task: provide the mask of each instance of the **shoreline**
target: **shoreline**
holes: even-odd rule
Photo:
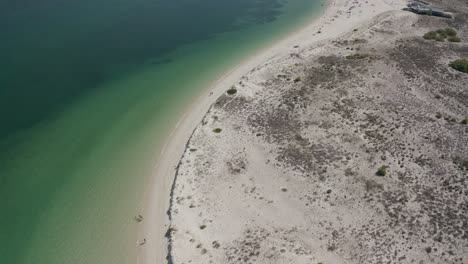
[[[169,207],[169,198],[173,186],[176,169],[182,158],[191,135],[216,99],[223,94],[231,86],[245,75],[262,64],[277,56],[293,52],[297,48],[301,49],[308,46],[341,36],[351,31],[355,28],[367,22],[376,16],[392,9],[391,4],[401,3],[401,1],[381,1],[373,6],[373,11],[353,17],[345,17],[348,9],[349,0],[330,0],[319,14],[301,28],[288,34],[275,43],[252,55],[212,83],[209,88],[202,91],[201,95],[194,99],[165,141],[161,150],[153,178],[144,210],[145,220],[141,231],[146,238],[153,238],[157,240],[146,239],[146,246],[139,249],[137,263],[162,263],[166,261],[168,241],[165,236],[169,226],[169,219],[166,213]]]

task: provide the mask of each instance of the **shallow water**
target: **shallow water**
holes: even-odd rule
[[[0,3],[0,59],[0,229],[0,263],[134,263],[135,257],[136,226],[132,217],[140,211],[144,192],[155,164],[160,144],[180,114],[181,109],[212,80],[249,55],[302,24],[321,9],[322,0],[241,0],[237,1],[219,0],[67,0],[7,0]]]

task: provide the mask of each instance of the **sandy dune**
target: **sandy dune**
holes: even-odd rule
[[[394,53],[393,48],[409,38],[423,34],[418,16],[401,11],[404,1],[337,1],[332,2],[321,17],[307,27],[246,62],[223,77],[197,102],[175,131],[157,174],[170,177],[178,164],[171,200],[170,215],[170,261],[175,263],[442,263],[446,255],[453,255],[448,263],[461,263],[459,257],[466,253],[466,242],[450,228],[439,230],[448,232],[449,243],[442,247],[426,240],[440,238],[429,233],[422,235],[422,242],[413,234],[417,230],[426,232],[431,228],[431,215],[439,211],[422,211],[423,217],[416,213],[425,197],[415,197],[408,205],[408,192],[428,192],[419,183],[400,179],[408,175],[420,175],[427,171],[418,167],[418,161],[402,167],[401,160],[427,158],[438,149],[427,147],[419,140],[421,124],[411,119],[420,108],[430,112],[431,100],[401,112],[389,122],[387,112],[378,112],[379,106],[388,111],[412,102],[400,89],[412,83],[405,74],[414,70],[406,64],[412,60],[403,48]],[[409,130],[419,131],[388,140],[391,136],[365,127],[382,127],[386,133],[406,124]],[[384,163],[392,176],[385,178],[376,177],[375,172]],[[462,205],[465,200],[448,195],[440,201]],[[459,110],[449,113],[459,119],[467,114],[461,105]],[[455,87],[462,87],[459,80],[446,79]],[[404,148],[417,149],[418,153],[406,153]],[[225,92],[233,86],[237,91],[230,95]],[[460,135],[451,130],[446,132],[455,137]],[[426,99],[419,90],[417,99]],[[366,104],[378,98],[379,104]],[[467,150],[459,146],[457,152],[462,153]],[[392,148],[387,151],[376,151],[380,148]],[[381,100],[386,96],[393,96],[391,100]],[[420,225],[423,229],[413,229],[413,225]],[[155,259],[156,255],[152,251],[149,259]],[[404,117],[411,117],[405,122],[399,121]],[[416,178],[426,184],[427,179]],[[425,218],[419,222],[414,219],[419,217]],[[430,68],[424,74],[431,76]],[[155,210],[153,219],[159,219]],[[414,244],[415,251],[407,248]]]

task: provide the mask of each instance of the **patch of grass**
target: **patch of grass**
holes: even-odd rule
[[[220,128],[216,128],[212,130],[214,131],[212,132],[217,133],[219,133],[223,130]]]
[[[444,29],[439,29],[435,31],[430,31],[423,35],[423,38],[427,40],[445,41],[445,39],[446,39],[451,42],[459,42],[461,41],[459,37],[457,37],[457,32],[455,29],[451,28],[448,28]]]
[[[458,59],[449,63],[449,66],[456,70],[460,71],[461,72],[468,73],[468,60],[464,59]]]
[[[461,39],[459,37],[455,36],[451,36],[446,39],[450,42],[461,42]]]
[[[227,94],[232,95],[236,93],[237,93],[237,89],[236,89],[233,87],[231,88],[228,90],[227,89]]]
[[[377,176],[382,176],[380,177],[386,176],[387,172],[386,169],[388,168],[384,165],[383,165],[379,168],[378,169],[376,173]]]
[[[297,83],[301,81],[301,77],[297,77],[294,79],[294,83]]]
[[[468,119],[466,118],[462,120],[461,123],[461,124],[466,125],[468,124]]]

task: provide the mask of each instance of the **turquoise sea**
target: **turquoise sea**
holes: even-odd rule
[[[136,225],[132,217],[141,210],[143,197],[156,163],[160,145],[181,114],[182,109],[214,79],[250,55],[298,28],[320,12],[325,0],[41,0],[1,0],[0,8],[0,263],[12,264],[119,263],[135,263]]]

